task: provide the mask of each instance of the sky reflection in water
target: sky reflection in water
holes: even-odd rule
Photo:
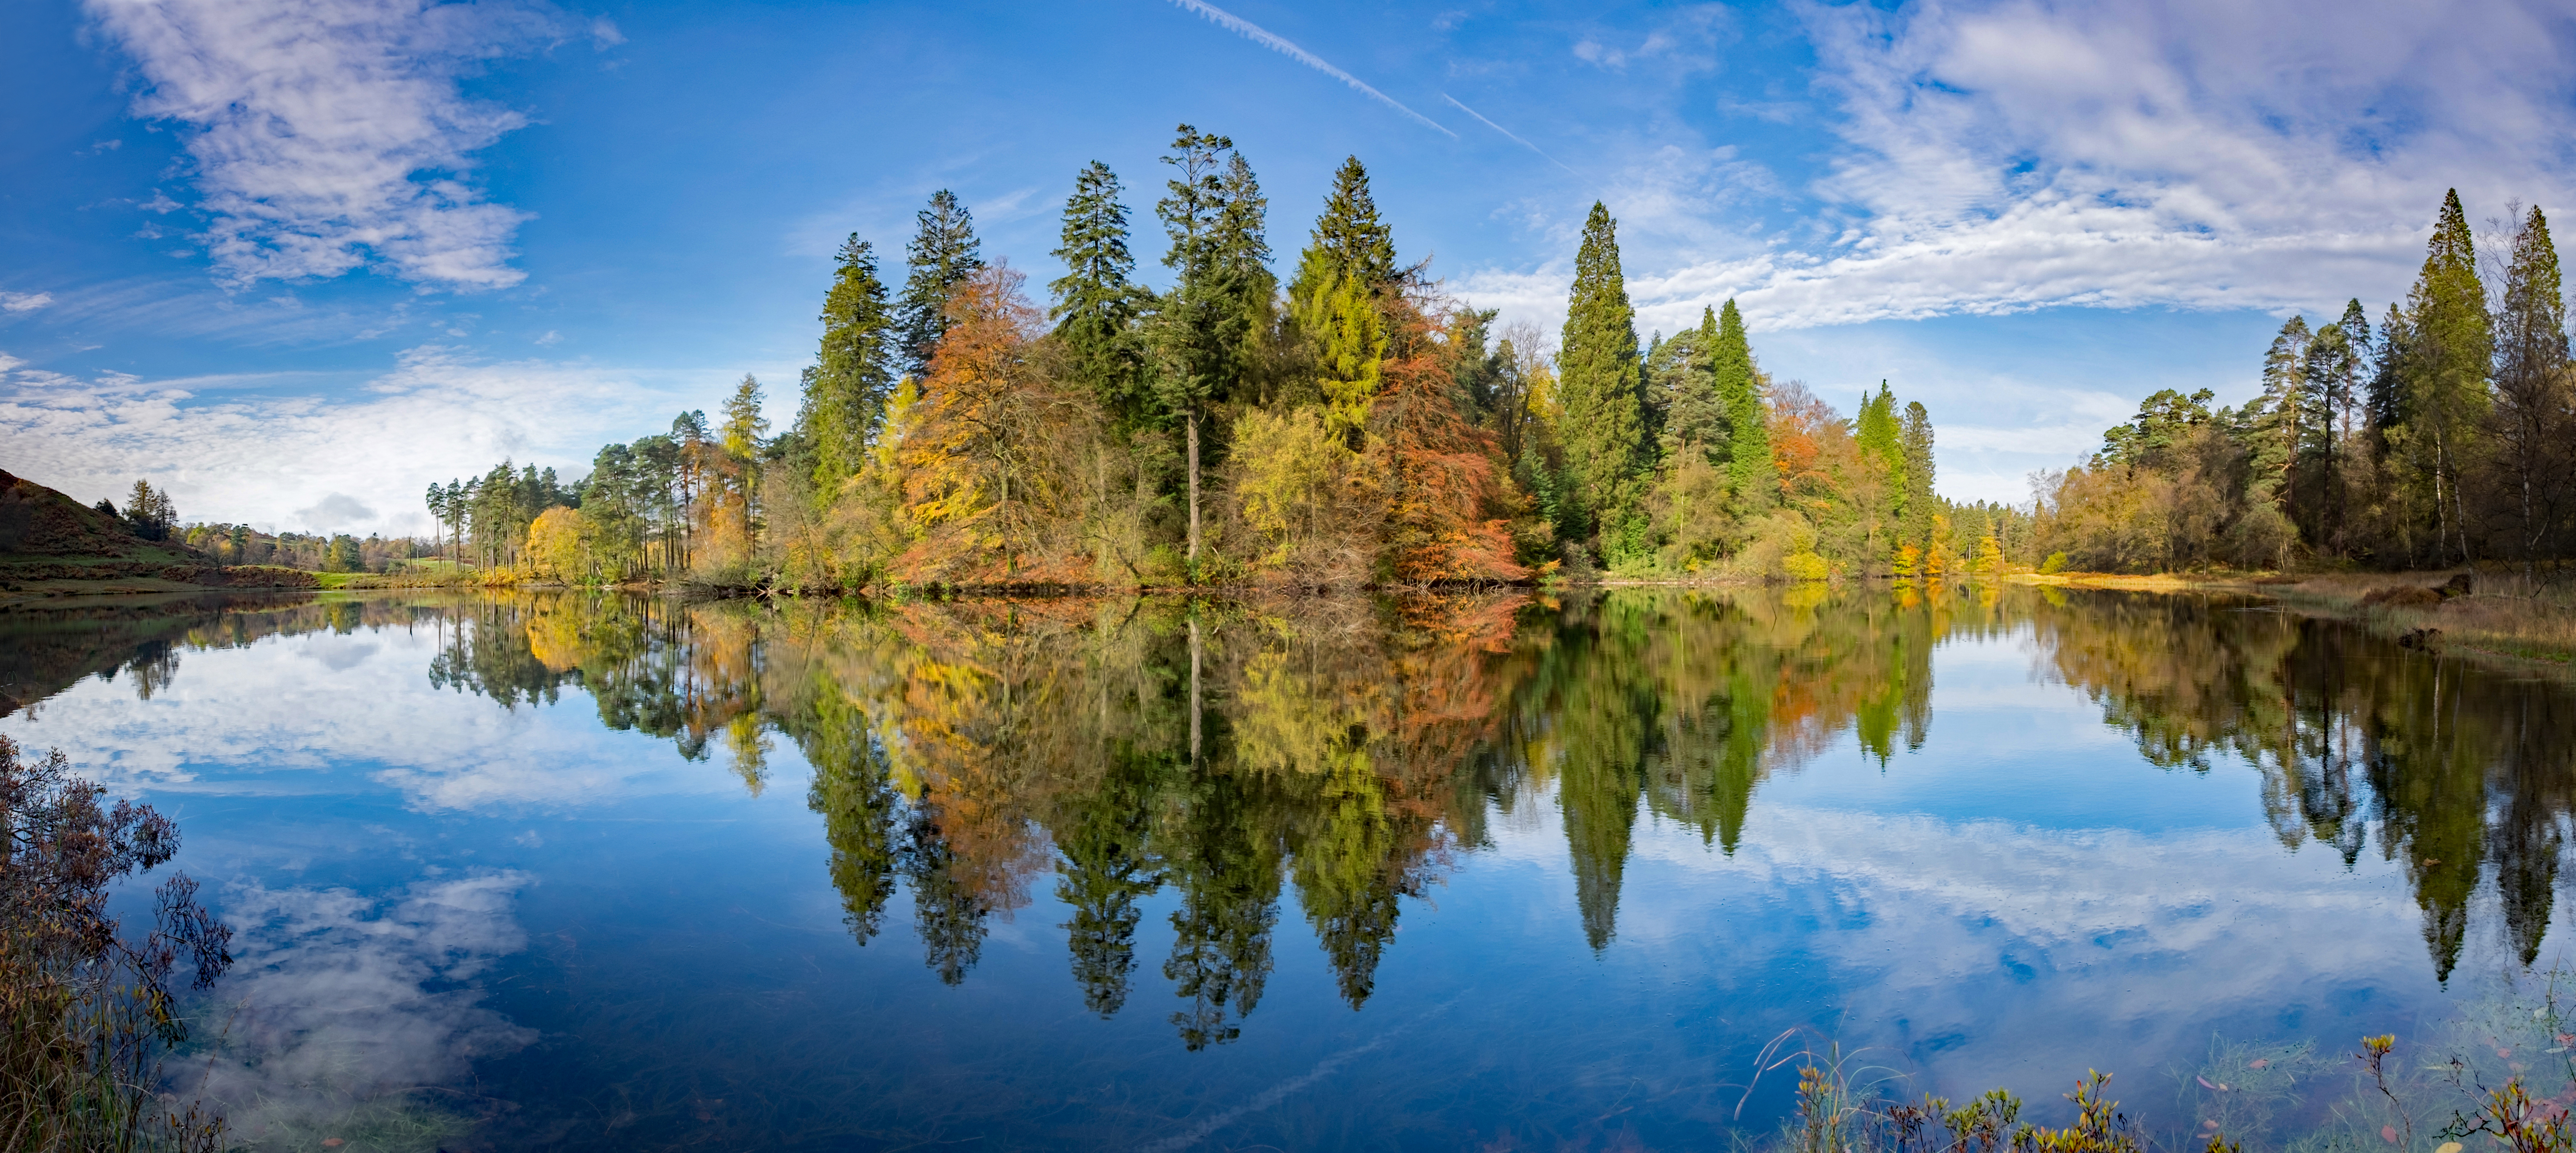
[[[2576,733],[2563,687],[2490,674],[2251,604],[2122,595],[1869,589],[1837,593],[1623,591],[1557,602],[1515,596],[1233,604],[1067,601],[777,608],[570,596],[203,603],[5,618],[13,697],[53,695],[0,726],[162,806],[187,830],[180,866],[212,882],[246,947],[215,1007],[232,1024],[201,1066],[247,1130],[280,1145],[357,1134],[382,1147],[858,1146],[982,1138],[1006,1146],[1705,1146],[1784,1115],[1789,1077],[1751,1083],[1758,1049],[1801,1026],[1956,1097],[1999,1084],[2047,1102],[2088,1066],[2121,1071],[2125,1097],[2152,1117],[2216,1036],[2348,1044],[2359,1033],[2419,1029],[2479,981],[2558,957],[2552,918]]]

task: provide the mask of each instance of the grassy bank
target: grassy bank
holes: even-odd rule
[[[2269,596],[2298,611],[2353,620],[2388,638],[2489,657],[2576,670],[2576,583],[2527,582],[2520,573],[2456,569],[2431,572],[2306,574],[2225,572],[2136,575],[2080,573],[2016,574],[2007,580],[2045,586],[2167,592],[2246,592]],[[2466,576],[2469,590],[2461,593],[2453,583]]]

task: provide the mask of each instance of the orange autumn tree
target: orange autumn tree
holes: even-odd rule
[[[1001,262],[972,274],[947,305],[950,328],[940,340],[896,453],[910,545],[891,567],[898,578],[915,583],[966,584],[1061,583],[1090,578],[1078,545],[1082,518],[1067,456],[1099,423],[1092,401],[1064,385],[1042,362],[1043,315],[1023,295],[1024,275]]]
[[[1443,345],[1470,314],[1454,309],[1447,327],[1433,322],[1421,299],[1389,293],[1384,299],[1390,338],[1378,393],[1368,410],[1368,448],[1383,477],[1386,521],[1382,565],[1395,581],[1417,584],[1444,581],[1526,581],[1530,570],[1516,560],[1511,521],[1527,513],[1526,501],[1514,485],[1493,431],[1470,422],[1460,408],[1458,385],[1442,354]]]

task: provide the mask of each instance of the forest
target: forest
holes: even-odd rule
[[[720,413],[683,412],[666,432],[601,448],[586,479],[565,487],[513,465],[430,489],[441,553],[480,567],[575,583],[675,581],[730,588],[1012,587],[1127,588],[1222,584],[1306,588],[1518,583],[1551,576],[1823,578],[1997,570],[2036,547],[2027,512],[1936,495],[1930,416],[1880,384],[1847,418],[1794,381],[1776,381],[1759,366],[1735,302],[1707,305],[1696,328],[1639,341],[1612,217],[1596,202],[1582,234],[1559,340],[1453,297],[1421,261],[1402,259],[1357,157],[1343,163],[1295,261],[1276,269],[1260,181],[1231,140],[1182,125],[1164,159],[1165,194],[1152,204],[1172,285],[1159,293],[1138,279],[1139,239],[1119,176],[1096,162],[1076,174],[1043,306],[1023,273],[982,251],[968,208],[942,190],[919,212],[898,286],[870,240],[849,237],[820,310],[822,334],[791,419],[773,426],[763,383],[746,375]]]
[[[1706,307],[1697,327],[1638,340],[1612,217],[1592,206],[1557,340],[1450,296],[1424,263],[1403,260],[1356,157],[1344,162],[1284,286],[1273,268],[1265,199],[1251,166],[1226,138],[1181,127],[1155,209],[1174,283],[1161,293],[1142,285],[1120,178],[1096,162],[1076,176],[1043,309],[1008,261],[983,256],[968,209],[943,190],[920,213],[897,287],[868,240],[849,238],[821,307],[822,336],[792,419],[773,434],[761,382],[746,375],[717,419],[686,411],[663,433],[601,448],[586,479],[566,486],[528,466],[431,488],[441,552],[493,574],[585,584],[672,581],[730,588],[1026,587],[1137,588],[1208,584],[1313,588],[1528,582],[1535,578],[1933,578],[2021,571],[2133,572],[2513,565],[2534,581],[2568,555],[2576,478],[2576,400],[2556,251],[2539,207],[2490,221],[2484,257],[2455,191],[2444,198],[2414,287],[2374,325],[2357,297],[2332,322],[2290,317],[2261,358],[2261,393],[2240,407],[2212,407],[2214,391],[2158,391],[2079,465],[2034,475],[2027,504],[1958,503],[1938,495],[1930,414],[1879,383],[1846,417],[1802,384],[1762,370],[1734,300]]]

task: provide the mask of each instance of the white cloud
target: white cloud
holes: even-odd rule
[[[214,216],[202,237],[221,279],[237,287],[268,278],[330,277],[373,262],[406,280],[464,289],[506,288],[524,277],[508,265],[514,231],[527,214],[486,200],[469,181],[473,153],[528,122],[521,113],[463,97],[458,79],[490,58],[556,31],[554,17],[534,7],[391,0],[89,0],[90,13],[136,62],[147,84],[133,103],[137,115],[183,122],[202,207]]]
[[[223,918],[240,927],[235,970],[217,987],[217,1000],[234,1003],[222,1035],[196,1060],[206,1098],[223,1106],[233,1130],[254,1140],[298,1137],[311,1142],[370,1102],[465,1078],[474,1060],[517,1052],[539,1037],[481,1004],[483,993],[474,980],[500,958],[525,948],[526,938],[515,917],[515,894],[533,879],[518,872],[480,872],[467,877],[419,881],[380,903],[345,889],[237,887],[224,900]]]
[[[0,312],[15,314],[31,312],[48,306],[53,303],[53,297],[48,293],[21,293],[0,291]]]
[[[1818,61],[1815,87],[1828,128],[1823,175],[1794,193],[1742,186],[1722,173],[1676,174],[1677,145],[1640,150],[1605,195],[1629,237],[1631,292],[1653,323],[1733,295],[1757,331],[1960,314],[1989,315],[2058,306],[2332,310],[2352,295],[2378,303],[2403,295],[2444,189],[2456,186],[2477,218],[2513,199],[2560,206],[2576,191],[2576,156],[2563,143],[2576,125],[2576,24],[2561,6],[2505,0],[2430,7],[2396,0],[2249,5],[2220,1],[1929,3],[1887,12],[1866,5],[1804,9]],[[1745,218],[1745,198],[1794,201],[1793,229],[1732,237],[1705,222]],[[1577,53],[1606,66],[1635,55],[1597,42]]]
[[[62,373],[14,368],[11,388],[0,388],[0,439],[12,444],[10,469],[84,499],[124,491],[138,475],[170,489],[185,519],[249,523],[273,528],[400,532],[413,523],[426,485],[488,468],[506,458],[580,476],[599,444],[660,430],[680,407],[707,407],[708,396],[682,390],[695,383],[707,394],[741,370],[660,376],[551,361],[477,362],[434,346],[405,352],[398,368],[340,396],[225,395],[226,380],[155,382],[109,377],[84,381]],[[359,509],[391,510],[374,519],[351,517],[352,508],[316,498],[340,493]]]
[[[614,21],[604,15],[594,18],[589,28],[595,47],[602,50],[626,43],[627,39],[622,33]]]

